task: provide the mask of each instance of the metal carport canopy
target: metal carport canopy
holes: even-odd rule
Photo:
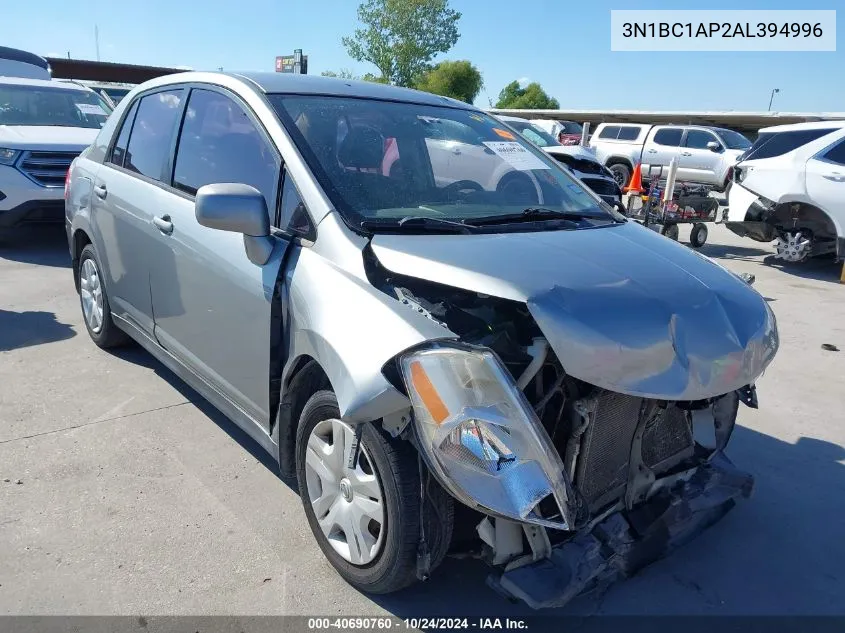
[[[581,123],[588,122],[593,130],[601,122],[660,124],[694,124],[724,127],[743,132],[755,133],[761,128],[776,125],[813,121],[845,119],[845,112],[801,112],[683,111],[606,110],[561,110],[491,109],[490,113],[533,119],[569,120]]]
[[[117,63],[70,59],[55,57],[46,57],[50,66],[52,77],[58,79],[71,79],[101,82],[113,82],[133,84],[138,84],[163,75],[185,72],[186,69],[171,68]]]

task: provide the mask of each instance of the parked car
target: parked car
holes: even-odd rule
[[[813,256],[835,254],[837,260],[845,259],[845,121],[820,121],[762,128],[754,144],[741,158],[734,171],[734,185],[729,194],[726,226],[735,233],[762,242],[776,241],[776,257],[791,262],[801,261]]]
[[[47,60],[42,57],[23,50],[0,46],[0,76],[36,79],[51,80],[51,75],[50,68]]]
[[[652,175],[659,177],[662,169],[664,179],[672,158],[678,157],[677,180],[705,184],[723,191],[730,186],[732,169],[738,158],[752,143],[741,134],[730,129],[702,126],[659,125],[600,123],[590,140],[589,145],[595,152],[598,160],[612,171],[621,188],[629,183],[634,167],[640,162],[644,181]]]
[[[96,138],[110,111],[109,106],[90,89],[71,83],[33,79],[0,77],[0,229],[35,222],[62,222],[64,218],[64,186],[68,168],[75,157]]]
[[[598,162],[594,154],[579,145],[564,146],[542,128],[535,125],[533,121],[516,117],[498,115],[497,118],[501,120],[517,131],[530,141],[548,153],[565,166],[574,175],[611,206],[623,210],[622,199],[622,191],[609,170]]]
[[[533,119],[531,123],[556,138],[560,144],[566,146],[579,145],[582,137],[583,129],[581,124],[573,121],[557,120]]]
[[[479,537],[501,591],[538,607],[564,603],[592,583],[632,572],[716,521],[751,487],[752,477],[736,470],[724,455],[740,401],[755,405],[754,383],[777,352],[775,317],[761,296],[728,270],[602,205],[560,164],[484,111],[451,99],[379,84],[275,73],[241,75],[191,72],[160,77],[138,87],[121,102],[94,142],[71,166],[67,188],[67,236],[85,326],[93,342],[104,349],[134,339],[233,420],[278,460],[283,474],[296,477],[307,521],[322,551],[341,576],[360,590],[385,594],[428,576],[444,558],[454,528]],[[453,154],[454,170],[485,155],[489,169],[531,174],[541,189],[506,190],[484,183],[437,183],[429,140],[468,142],[470,129],[490,152]]]

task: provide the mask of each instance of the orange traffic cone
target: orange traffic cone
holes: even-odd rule
[[[626,193],[642,194],[644,191],[642,183],[641,165],[639,162],[635,167],[629,184],[622,190]]]

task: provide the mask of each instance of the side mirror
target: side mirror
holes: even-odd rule
[[[195,215],[199,224],[210,228],[243,234],[245,250],[250,261],[258,265],[263,265],[268,261],[272,252],[274,243],[270,236],[270,222],[265,198],[258,190],[251,186],[237,183],[218,183],[201,186],[197,192],[195,202]]]
[[[721,144],[716,141],[711,141],[706,144],[707,148],[714,152],[718,153],[722,151],[722,147]]]

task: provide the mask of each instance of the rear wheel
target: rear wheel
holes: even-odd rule
[[[616,164],[609,165],[608,168],[612,174],[615,181],[616,181],[620,188],[624,189],[630,181],[632,172],[631,168],[622,163],[614,163]]]
[[[708,234],[708,229],[706,225],[702,223],[695,223],[690,234],[690,243],[693,248],[701,248],[706,242]]]
[[[102,278],[101,269],[92,245],[88,244],[83,249],[80,255],[78,268],[80,299],[84,322],[91,339],[101,348],[106,349],[119,346],[127,343],[130,339],[122,330],[118,329],[112,318],[107,293]]]
[[[309,524],[325,556],[343,578],[358,589],[369,593],[389,593],[406,587],[417,580],[417,551],[420,540],[420,473],[417,453],[409,442],[392,438],[375,424],[365,423],[360,429],[360,441],[356,440],[356,428],[341,420],[334,392],[323,390],[313,395],[303,408],[297,432],[297,475],[300,494]],[[453,519],[452,500],[425,472],[426,478],[425,538],[430,552],[431,570],[442,561],[450,542]]]

